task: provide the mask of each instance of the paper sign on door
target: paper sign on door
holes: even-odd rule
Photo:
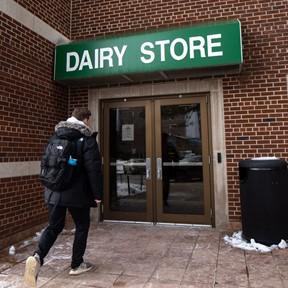
[[[126,125],[122,125],[122,141],[134,141],[134,125],[132,124],[124,124]]]

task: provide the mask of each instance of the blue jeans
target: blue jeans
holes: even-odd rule
[[[65,225],[65,218],[67,208],[71,215],[75,225],[76,230],[75,233],[73,247],[71,267],[73,269],[79,266],[83,261],[83,256],[85,252],[90,224],[90,208],[88,207],[83,208],[69,207],[63,207],[56,205],[48,205],[49,215],[49,223],[42,234],[39,241],[37,250],[35,251],[40,257],[41,265],[43,265],[44,259],[47,254],[52,246],[63,229]]]

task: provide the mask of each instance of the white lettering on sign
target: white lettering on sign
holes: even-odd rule
[[[95,69],[98,69],[99,67],[99,49],[95,49],[94,54],[94,65]]]
[[[160,47],[160,61],[163,62],[166,60],[165,53],[165,45],[170,43],[170,40],[159,40],[161,41],[157,41],[156,40],[155,45],[159,45]]]
[[[121,50],[120,52],[117,46],[115,46],[113,47],[116,54],[118,58],[118,66],[122,66],[123,64],[123,57],[126,51],[127,47],[127,45],[124,45]]]
[[[78,68],[79,64],[79,56],[77,52],[68,52],[66,56],[66,71],[69,72],[75,71]],[[71,62],[71,58],[75,58],[74,59],[75,62],[73,66],[70,65],[72,65]]]
[[[140,61],[145,64],[153,63],[156,60],[163,62],[168,61],[172,59],[176,61],[181,61],[185,59],[190,60],[197,58],[195,57],[202,58],[219,57],[223,56],[222,44],[221,41],[222,35],[220,34],[213,34],[205,36],[192,36],[187,39],[181,38],[179,37],[172,40],[166,39],[158,40],[154,42],[147,41],[141,44],[140,49]],[[127,52],[128,45],[124,45],[121,47],[116,46],[97,48],[93,51],[87,50],[83,50],[83,52],[67,52],[66,57],[66,72],[72,72],[77,70],[81,71],[84,69],[102,69],[123,66],[125,53]]]
[[[180,38],[177,38],[173,40],[170,47],[170,53],[173,59],[177,60],[178,61],[183,60],[186,56],[188,52],[188,47],[187,43],[184,39]],[[175,51],[176,49],[176,45],[179,44],[180,44],[182,52],[180,55],[177,55]]]
[[[155,56],[154,52],[146,49],[146,47],[153,49],[154,47],[153,43],[149,42],[144,42],[141,46],[141,53],[148,56],[149,57],[148,59],[143,56],[140,57],[141,61],[146,64],[148,64],[154,61],[155,57]]]
[[[113,57],[113,52],[112,48],[108,47],[106,48],[101,48],[100,51],[100,59],[99,57],[100,63],[100,68],[103,68],[104,66],[104,62],[105,60],[108,61],[108,65],[109,67],[113,67],[113,62],[112,55]]]
[[[110,47],[98,48],[94,50],[94,54],[90,54],[88,50],[84,50],[80,56],[77,52],[68,52],[66,55],[66,72],[72,72],[77,70],[81,71],[85,68],[89,69],[89,70],[102,68],[106,67],[123,66],[123,59],[128,45],[123,45],[120,50],[117,46]]]
[[[215,47],[221,47],[221,42],[216,42],[212,43],[213,39],[221,39],[221,34],[212,34],[214,35],[209,35],[207,36],[207,40],[208,46],[207,44],[208,52],[208,57],[212,57],[223,56],[223,51],[212,51],[212,48]]]
[[[88,50],[84,50],[81,61],[79,67],[80,72],[82,70],[84,66],[88,66],[89,69],[93,69],[93,67],[92,62],[90,57],[89,52]]]
[[[196,50],[200,51],[200,56],[201,58],[205,58],[205,39],[203,37],[199,36],[194,36],[196,37],[190,37],[189,39],[190,55],[190,59],[194,59],[195,58],[195,54],[194,51]]]
[[[195,36],[189,37],[188,41],[182,38],[176,38],[171,42],[168,40],[159,40],[154,43],[150,42],[144,42],[140,48],[142,55],[140,58],[141,62],[145,64],[153,63],[158,52],[156,49],[160,50],[160,61],[162,62],[166,61],[168,55],[166,55],[167,51],[166,47],[170,46],[168,50],[171,58],[177,61],[180,61],[186,58],[187,56],[191,59],[195,59],[198,54],[201,58],[212,57],[216,57],[223,56],[223,51],[219,50],[222,46],[221,41],[221,34],[214,34],[210,35],[207,35],[206,38],[201,36]],[[216,47],[218,50],[214,51]]]

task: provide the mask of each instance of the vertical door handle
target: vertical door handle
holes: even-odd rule
[[[157,158],[157,178],[158,180],[162,180],[162,158]]]
[[[146,179],[149,180],[151,179],[151,160],[150,158],[146,158]]]

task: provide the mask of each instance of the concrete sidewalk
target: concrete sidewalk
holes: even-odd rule
[[[280,250],[274,250],[270,253],[249,252],[234,248],[224,243],[223,236],[229,232],[218,231],[212,228],[203,228],[172,226],[112,223],[102,223],[96,228],[92,227],[90,231],[86,253],[86,260],[95,264],[95,268],[87,273],[77,276],[68,276],[73,235],[71,232],[65,232],[60,236],[47,257],[45,264],[41,269],[37,287],[50,288],[54,287],[61,288],[88,287],[98,288],[103,287],[156,288],[208,288],[212,287],[231,288],[239,287],[264,288],[281,288],[288,287],[288,249]],[[7,251],[2,251],[0,258],[0,288],[24,288],[22,277],[26,258],[34,249],[37,242],[33,243],[25,247],[16,246],[16,252],[15,256],[9,256]]]

